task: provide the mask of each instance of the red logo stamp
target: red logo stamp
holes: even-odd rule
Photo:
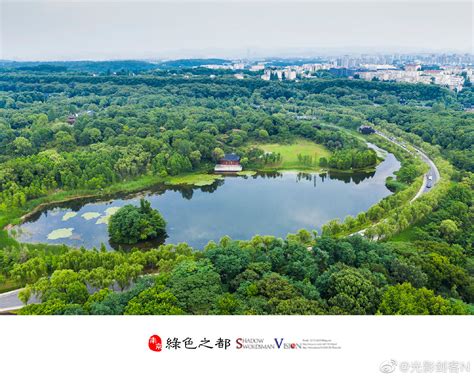
[[[149,339],[148,343],[149,349],[155,352],[160,352],[162,349],[162,341],[159,335],[152,335]]]

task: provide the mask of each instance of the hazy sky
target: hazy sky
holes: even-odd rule
[[[215,1],[211,2],[191,1],[106,1],[0,0],[0,59],[31,60],[110,59],[135,58],[229,57],[259,57],[272,55],[289,56],[309,56],[321,53],[362,52],[411,52],[415,51],[436,52],[473,52],[473,2],[415,0],[411,1],[317,1],[295,2],[273,1],[252,2],[248,1]]]

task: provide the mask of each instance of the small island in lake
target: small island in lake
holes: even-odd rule
[[[153,239],[166,234],[166,222],[158,210],[152,208],[150,202],[141,198],[139,207],[132,205],[127,205],[119,209],[116,213],[111,216],[108,227],[108,230],[111,241],[124,244],[134,244],[138,242]]]

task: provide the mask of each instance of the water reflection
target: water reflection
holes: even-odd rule
[[[99,247],[103,243],[108,248],[129,250],[130,246],[111,244],[108,238],[106,216],[112,209],[129,204],[138,205],[140,198],[145,198],[162,213],[168,224],[166,238],[139,244],[140,248],[148,248],[164,243],[186,242],[197,248],[201,248],[210,240],[217,240],[226,234],[235,239],[248,239],[257,234],[283,237],[302,228],[318,229],[329,220],[336,218],[342,219],[349,215],[355,216],[391,193],[385,188],[385,179],[401,166],[392,154],[388,154],[375,171],[351,174],[338,172],[331,172],[318,174],[289,172],[260,172],[246,177],[226,176],[210,185],[200,187],[159,185],[146,191],[132,194],[119,194],[98,199],[80,199],[49,207],[33,215],[17,229],[20,233],[18,239],[25,242],[63,243],[74,246]],[[73,229],[71,237],[48,241],[48,235],[55,231],[66,229]],[[99,213],[100,217],[85,219],[84,213]],[[69,212],[77,212],[75,216],[64,216]]]

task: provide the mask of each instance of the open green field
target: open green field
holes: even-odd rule
[[[280,153],[282,157],[282,162],[271,165],[271,167],[285,169],[302,169],[319,168],[319,160],[322,156],[328,158],[331,154],[327,148],[319,144],[303,139],[297,139],[294,143],[288,144],[280,144],[276,143],[270,144],[261,144],[257,146],[267,152]],[[303,156],[311,156],[313,161],[311,165],[305,165],[298,161],[298,156],[299,154]]]
[[[413,225],[406,229],[390,238],[389,241],[398,242],[408,242],[416,240],[416,235],[415,230]]]

